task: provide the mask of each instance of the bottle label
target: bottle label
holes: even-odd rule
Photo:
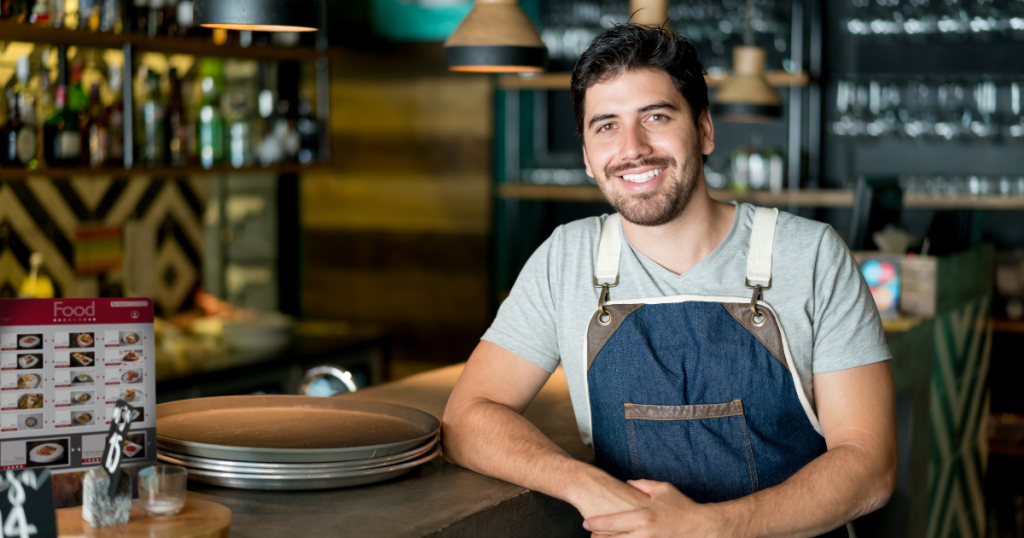
[[[81,153],[81,134],[77,131],[66,130],[59,134],[60,159],[70,159],[80,157]]]
[[[22,164],[26,164],[36,157],[37,151],[37,137],[34,126],[25,125],[18,131],[16,142],[16,154],[18,159]]]

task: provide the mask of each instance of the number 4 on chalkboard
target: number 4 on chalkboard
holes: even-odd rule
[[[2,534],[4,538],[48,538],[56,536],[56,526],[52,495],[52,488],[49,469],[44,469],[37,475],[33,469],[26,469],[19,474],[8,470],[5,476],[0,476],[0,520],[2,520]],[[5,496],[1,494],[4,489],[8,492]]]

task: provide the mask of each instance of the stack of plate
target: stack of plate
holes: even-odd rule
[[[427,413],[399,405],[346,399],[297,396],[233,396],[179,401],[157,405],[157,436],[158,458],[163,462],[187,467],[190,479],[211,484],[244,489],[287,490],[324,489],[368,484],[400,476],[435,458],[440,452],[439,421]]]

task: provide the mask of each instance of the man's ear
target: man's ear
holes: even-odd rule
[[[715,147],[714,136],[714,127],[710,112],[710,108],[705,108],[701,113],[698,122],[698,128],[701,138],[701,155],[707,155],[711,154]]]
[[[586,172],[588,176],[596,179],[596,177],[592,170],[591,164],[590,164],[585,145],[581,145],[582,149]]]

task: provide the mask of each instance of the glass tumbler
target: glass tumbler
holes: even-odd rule
[[[138,473],[139,505],[145,514],[152,516],[167,516],[176,514],[181,511],[185,503],[186,497],[187,472],[185,468],[171,465],[155,465],[143,469]]]

